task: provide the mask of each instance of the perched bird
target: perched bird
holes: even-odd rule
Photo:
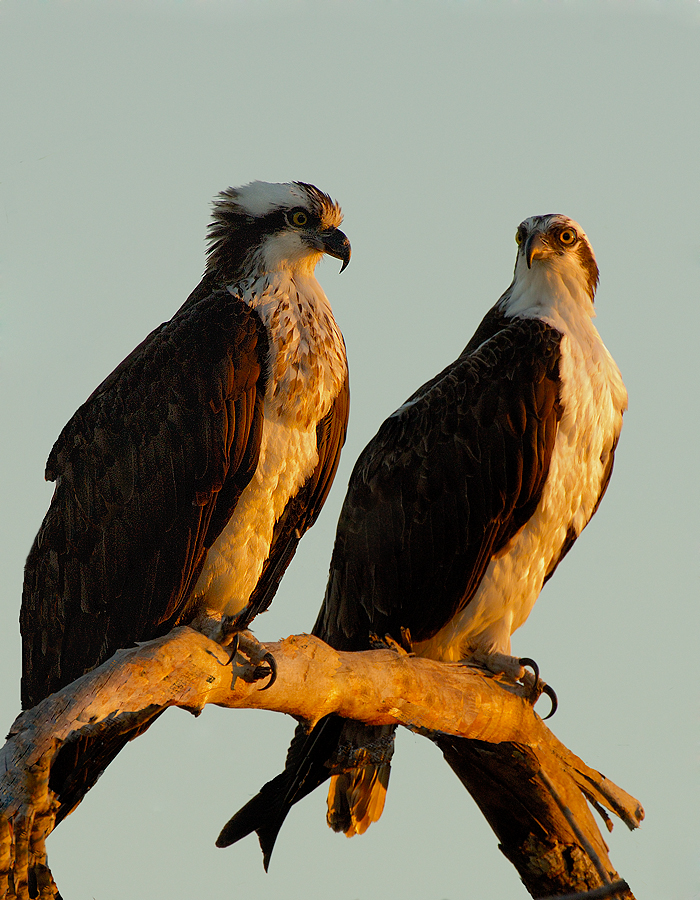
[[[65,426],[48,458],[46,478],[57,483],[51,504],[27,559],[20,621],[23,644],[22,705],[29,708],[126,647],[166,634],[174,626],[220,618],[229,635],[245,629],[257,614],[267,609],[303,533],[315,522],[335,475],[348,420],[348,372],[344,341],[314,270],[325,253],[349,263],[351,243],[340,229],[341,208],[313,185],[255,183],[223,191],[214,202],[204,278],[173,318],[156,328],[99,386]],[[128,739],[122,736],[64,747],[52,770],[51,783],[61,802],[58,819],[69,813]]]
[[[523,661],[511,657],[511,634],[525,622],[542,588],[597,509],[609,482],[627,398],[621,375],[592,322],[599,274],[593,251],[581,226],[563,215],[544,215],[526,219],[516,231],[517,254],[513,282],[485,317],[459,358],[417,391],[386,420],[356,462],[340,516],[324,602],[313,633],[340,651],[369,650],[375,635],[410,644],[415,654],[442,661],[468,660],[518,679],[524,677]],[[393,744],[394,727],[370,727],[328,715],[308,734],[299,727],[288,752],[285,771],[269,783],[225,825],[217,843],[223,847],[256,830],[267,867],[278,832],[292,804],[329,778],[328,823],[336,832],[361,833],[382,814]]]

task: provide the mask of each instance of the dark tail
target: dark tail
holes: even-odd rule
[[[287,792],[288,778],[286,770],[264,786],[259,793],[234,815],[223,828],[216,842],[216,847],[226,847],[238,841],[255,830],[257,834],[263,854],[264,869],[268,870],[271,854],[279,832],[292,804],[283,801]]]
[[[327,780],[330,776],[330,770],[326,764],[337,746],[344,720],[335,716],[326,716],[307,734],[301,725],[297,729],[288,751],[285,770],[270,782],[226,823],[216,842],[217,847],[227,847],[253,832],[257,833],[263,855],[264,869],[268,870],[271,855],[279,832],[292,806]]]

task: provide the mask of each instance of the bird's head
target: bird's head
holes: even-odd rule
[[[339,228],[343,216],[339,205],[313,185],[301,182],[276,184],[257,181],[242,187],[225,189],[214,201],[213,220],[209,227],[207,272],[214,272],[228,283],[256,272],[272,271],[288,268],[310,274],[325,253],[342,260],[341,272],[349,264],[351,252],[350,242]]]
[[[599,277],[599,272],[593,251],[584,231],[578,223],[561,214],[550,214],[527,218],[518,227],[515,240],[518,246],[515,270],[515,281],[521,280],[525,282],[535,279],[555,277],[561,279],[569,285],[581,287],[593,303]]]

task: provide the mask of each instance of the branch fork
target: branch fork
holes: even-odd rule
[[[60,897],[46,863],[45,841],[53,828],[57,800],[49,786],[51,766],[62,746],[82,736],[97,736],[111,729],[126,733],[146,726],[169,706],[179,706],[196,715],[210,702],[223,707],[266,709],[286,713],[311,726],[330,713],[374,725],[399,724],[434,739],[446,757],[473,750],[473,777],[459,775],[500,839],[502,852],[515,864],[532,897],[603,888],[619,880],[585,799],[601,814],[609,831],[613,824],[608,811],[635,829],[645,815],[639,802],[582,761],[559,742],[533,710],[523,685],[505,683],[476,668],[414,657],[397,647],[354,653],[337,652],[314,636],[302,634],[274,643],[258,644],[250,634],[225,647],[192,627],[180,627],[164,637],[115,654],[109,661],[17,717],[0,754],[0,898]],[[554,852],[560,862],[574,848],[582,860],[575,877],[550,861],[538,875],[537,856]],[[259,681],[269,653],[274,658],[277,674],[273,684]],[[503,815],[504,797],[516,792],[519,815]],[[527,778],[508,778],[525,765]],[[622,890],[611,897],[634,898],[629,889]],[[528,807],[537,813],[528,818]]]

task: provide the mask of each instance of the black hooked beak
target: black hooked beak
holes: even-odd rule
[[[346,268],[350,261],[351,253],[351,245],[346,235],[338,229],[332,229],[320,235],[323,251],[329,255],[342,260],[343,264],[340,271],[341,272]]]
[[[533,232],[526,240],[525,248],[524,252],[528,268],[530,269],[532,264],[533,259],[537,259],[544,258],[551,255],[551,248],[545,236],[538,232]]]

